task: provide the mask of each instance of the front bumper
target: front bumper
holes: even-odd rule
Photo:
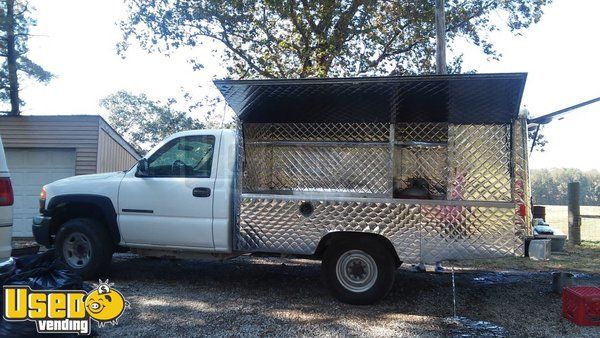
[[[50,229],[51,217],[43,216],[34,216],[33,219],[32,230],[35,240],[40,244],[47,247],[51,246],[52,242]]]

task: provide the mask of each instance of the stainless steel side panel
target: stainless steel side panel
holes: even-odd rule
[[[519,204],[524,204],[530,210],[525,123],[519,119],[512,125],[505,124],[489,125],[431,123],[303,123],[243,124],[239,159],[243,167],[237,189],[241,190],[240,204],[236,209],[237,225],[234,229],[235,249],[240,251],[300,254],[313,254],[323,236],[336,231],[366,232],[382,235],[390,240],[402,261],[432,263],[440,260],[486,258],[523,254],[524,237],[530,232],[530,216],[519,217]],[[399,178],[400,186],[415,177],[426,178],[433,200],[410,200],[392,199],[394,178]],[[306,217],[300,211],[300,204],[310,202],[315,209]]]
[[[466,259],[478,257],[496,257],[514,254],[515,250],[514,233],[514,203],[401,200],[379,199],[333,198],[325,200],[309,196],[287,196],[251,194],[243,194],[242,199],[239,230],[236,240],[236,248],[241,251],[256,252],[268,252],[313,255],[321,238],[330,232],[341,231],[364,232],[382,235],[391,241],[401,260],[405,262],[421,262],[432,263],[447,259]],[[311,202],[315,211],[308,217],[303,216],[298,208],[305,202]]]

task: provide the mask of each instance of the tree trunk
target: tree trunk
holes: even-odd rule
[[[7,41],[7,60],[9,84],[9,93],[11,108],[9,115],[13,115],[16,116],[20,114],[19,105],[20,102],[19,97],[19,90],[17,72],[17,62],[18,54],[15,48],[15,23],[16,21],[14,9],[14,0],[6,0],[7,6],[7,33],[6,37]]]

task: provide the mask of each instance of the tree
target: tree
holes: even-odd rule
[[[242,78],[278,78],[433,73],[435,69],[435,9],[433,0],[397,1],[375,0],[266,0],[260,1],[238,0],[231,1],[210,0],[127,0],[129,16],[120,24],[124,39],[119,45],[119,52],[124,55],[130,39],[136,39],[145,50],[166,53],[183,46],[197,47],[212,39],[224,47],[224,53],[214,49],[213,54],[222,58],[231,77]],[[478,46],[489,57],[496,59],[501,56],[488,38],[488,33],[500,28],[491,17],[503,18],[510,31],[517,33],[540,20],[544,8],[551,0],[455,0],[446,2],[446,28],[448,48],[452,49],[458,38],[464,38]],[[451,63],[449,71],[460,72],[461,58],[459,54]],[[202,60],[192,60],[196,68],[203,68]]]
[[[174,107],[176,100],[170,99],[165,103],[154,101],[148,98],[145,94],[135,95],[125,91],[119,91],[104,98],[100,101],[100,105],[109,112],[108,119],[109,124],[141,153],[145,153],[153,146],[171,134],[181,131],[195,129],[202,129],[206,127],[205,123],[188,116],[186,112],[178,110]]]
[[[20,75],[24,76],[43,83],[49,82],[54,76],[27,57],[29,33],[29,27],[37,24],[30,16],[32,10],[27,1],[21,0],[4,0],[0,2],[0,58],[3,58],[0,68],[0,102],[9,102],[11,108],[7,113],[11,115],[20,115],[20,106],[24,103],[19,97],[19,79]]]
[[[567,205],[568,185],[569,182],[580,182],[580,197],[582,205],[600,205],[600,172],[597,170],[583,171],[579,169],[569,168],[554,168],[552,169],[535,169],[531,170],[531,183],[533,200],[535,204],[563,205]]]

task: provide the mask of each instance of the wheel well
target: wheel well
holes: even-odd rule
[[[336,232],[331,232],[324,236],[320,241],[315,252],[315,256],[321,259],[324,253],[329,246],[336,242],[347,240],[359,240],[365,238],[371,238],[376,240],[380,242],[390,253],[394,259],[397,267],[398,267],[402,264],[394,247],[388,238],[379,234],[358,232],[345,232],[340,231]]]
[[[118,244],[120,240],[120,234],[118,229],[116,213],[110,199],[101,196],[85,195],[66,195],[64,196],[58,196],[50,200],[48,210],[44,210],[44,215],[51,216],[50,229],[49,229],[51,237],[55,236],[61,225],[70,220],[76,218],[88,218],[96,220],[106,227],[111,238],[114,244]]]

